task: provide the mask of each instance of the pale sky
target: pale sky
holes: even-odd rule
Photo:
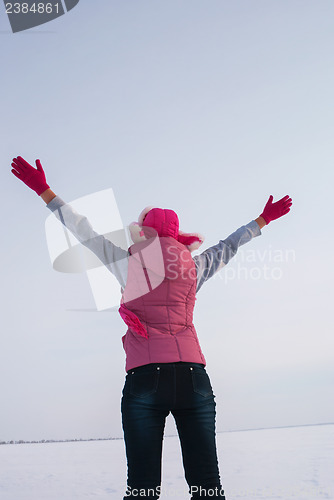
[[[214,278],[205,283],[197,295],[194,322],[217,402],[217,430],[334,422],[332,297],[333,293],[332,232],[334,40],[333,26],[334,6],[332,0],[309,1],[225,0],[146,1],[82,0],[71,12],[38,28],[12,35],[3,3],[0,7],[1,121],[2,257],[0,379],[0,440],[122,437],[120,402],[125,376],[125,356],[121,340],[127,328],[117,312],[79,312],[72,309],[95,308],[86,274],[63,274],[52,269],[46,241],[45,220],[50,214],[43,201],[11,173],[11,158],[20,155],[33,164],[40,158],[51,189],[67,202],[108,188],[112,188],[124,226],[135,220],[146,205],[176,210],[182,231],[202,233],[206,238],[198,254],[260,215],[271,193],[276,201],[288,193],[294,202],[290,213],[261,230],[263,234],[241,248],[237,256]],[[167,419],[166,433],[177,433],[171,414]]]

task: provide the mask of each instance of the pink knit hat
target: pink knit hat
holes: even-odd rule
[[[140,214],[137,222],[132,222],[129,226],[131,237],[134,243],[140,242],[150,238],[157,234],[161,237],[172,237],[186,246],[189,250],[191,252],[199,248],[205,239],[200,233],[185,233],[179,230],[179,220],[177,215],[173,210],[157,208],[148,205]]]

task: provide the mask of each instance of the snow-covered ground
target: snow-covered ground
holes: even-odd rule
[[[256,500],[263,499],[306,500],[334,499],[334,425],[313,426],[219,433],[217,439],[220,469],[227,500],[238,499]],[[5,445],[0,445],[0,500],[71,500],[78,499],[121,500],[126,490],[126,460],[123,440]],[[163,461],[162,498],[172,498],[182,500],[189,498],[187,485],[184,478],[179,441],[177,436],[164,438]]]

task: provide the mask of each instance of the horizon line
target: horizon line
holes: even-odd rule
[[[27,441],[23,440],[17,440],[1,441],[0,445],[9,444],[41,444],[59,442],[67,442],[88,441],[111,440],[124,440],[124,437],[107,437],[105,438],[79,438],[57,439],[47,439]],[[313,423],[309,424],[289,425],[282,426],[264,427],[253,428],[239,429],[233,429],[220,431],[216,431],[216,434],[221,433],[238,432],[242,432],[262,430],[278,429],[287,428],[293,428],[315,426],[330,425],[334,425],[334,422],[325,422],[323,423]],[[168,435],[164,435],[164,437],[178,437],[178,434],[170,434]]]

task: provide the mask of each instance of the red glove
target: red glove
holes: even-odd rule
[[[26,161],[20,156],[13,159],[13,163],[10,165],[15,168],[11,170],[14,175],[20,179],[29,187],[33,190],[39,195],[49,188],[49,186],[46,182],[45,174],[40,162],[37,158],[36,162],[37,170]]]
[[[273,197],[271,194],[261,215],[268,225],[272,220],[277,219],[282,216],[288,213],[292,204],[292,199],[287,195],[275,203],[272,203]]]

